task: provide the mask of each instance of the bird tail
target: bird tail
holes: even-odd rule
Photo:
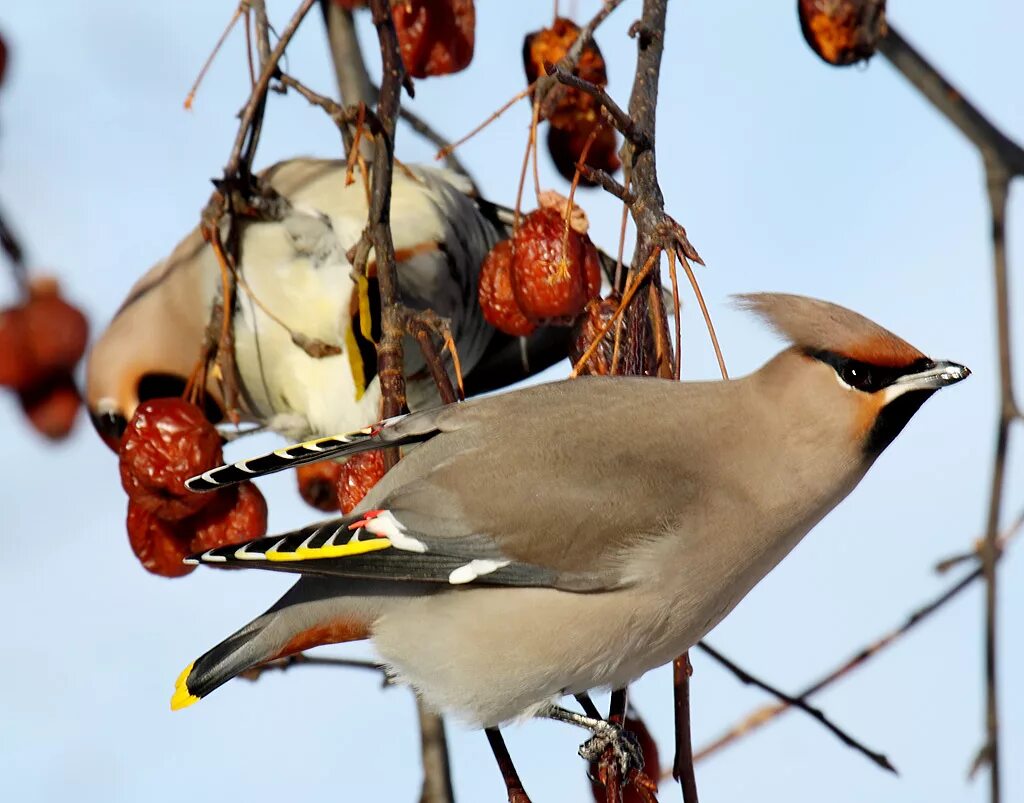
[[[304,577],[269,611],[251,622],[189,664],[178,676],[170,704],[172,711],[188,707],[241,673],[265,663],[318,646],[368,638],[370,618],[355,597],[338,593],[338,584],[326,582],[321,579]]]

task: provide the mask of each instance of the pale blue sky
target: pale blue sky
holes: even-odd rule
[[[931,354],[965,362],[976,375],[928,404],[857,489],[709,638],[723,653],[793,692],[951,582],[931,573],[934,560],[967,547],[983,523],[996,404],[988,225],[979,160],[965,141],[880,58],[865,69],[829,70],[804,47],[792,3],[674,1],[670,9],[658,131],[659,163],[667,202],[709,265],[699,273],[733,374],[747,372],[775,353],[777,342],[727,305],[730,293],[774,288],[825,297],[869,314]],[[0,787],[15,800],[131,801],[328,799],[413,801],[420,780],[411,696],[365,673],[308,669],[230,684],[196,707],[173,716],[166,706],[174,678],[183,665],[271,603],[291,580],[254,573],[197,572],[182,581],[166,581],[144,574],[127,547],[116,463],[83,420],[70,442],[51,448],[22,427],[15,402],[2,396],[0,599],[6,634],[0,647]],[[180,102],[231,11],[231,2],[128,3],[5,3],[0,25],[14,52],[9,81],[0,91],[0,197],[36,265],[57,270],[100,328],[131,282],[193,226],[230,147],[246,89],[240,37],[233,36],[189,114]],[[964,777],[982,735],[980,587],[892,649],[815,700],[838,722],[893,760],[903,774],[898,779],[881,772],[804,717],[792,714],[697,768],[704,801],[983,801],[986,787]],[[1011,0],[961,4],[909,0],[891,4],[891,19],[1009,134],[1024,140],[1018,51],[1024,8]],[[550,3],[480,3],[477,59],[466,74],[419,83],[415,107],[452,137],[462,134],[521,86],[521,35],[545,23]],[[1024,800],[1024,699],[1021,618],[1024,607],[1024,549],[1017,547],[1001,565],[1002,677],[1006,800]],[[586,799],[578,731],[546,722],[507,729],[510,747],[536,803]],[[299,98],[272,96],[260,164],[299,154],[337,155],[337,132]],[[511,202],[528,115],[520,107],[462,150],[487,195]],[[766,698],[696,655],[694,729],[698,746]],[[451,736],[456,788],[462,801],[503,800],[503,789],[482,734],[455,727]],[[624,35],[640,4],[629,0],[599,32],[615,96],[625,101],[631,81],[633,45]],[[671,749],[670,673],[658,669],[636,684],[633,698],[669,756]],[[333,90],[319,19],[313,17],[289,52],[289,69],[321,90]],[[687,378],[714,378],[717,368],[691,304],[685,314],[683,369]],[[266,482],[273,529],[300,524],[314,515],[297,500],[290,476]],[[598,243],[614,248],[619,210],[607,196],[582,195]],[[397,151],[405,161],[429,160],[431,150],[403,129]],[[1016,264],[1024,223],[1015,195],[1010,210],[1011,265]],[[1019,509],[1023,459],[1014,456],[1007,511]],[[270,2],[272,18],[281,25],[294,3]],[[544,184],[566,186],[542,159]],[[580,0],[581,18],[596,10],[596,0]],[[1020,283],[1013,285],[1015,309],[1024,308]]]

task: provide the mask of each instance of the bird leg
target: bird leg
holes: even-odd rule
[[[579,755],[589,762],[597,760],[608,748],[612,750],[618,763],[620,777],[628,778],[631,768],[641,772],[645,764],[643,754],[635,735],[627,731],[619,725],[600,719],[570,711],[554,704],[540,712],[538,716],[583,727],[591,731],[593,736],[579,747]]]

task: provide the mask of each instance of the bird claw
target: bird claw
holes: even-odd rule
[[[620,778],[628,778],[631,770],[642,771],[644,766],[644,757],[639,742],[634,734],[613,723],[601,722],[599,727],[594,731],[594,735],[579,748],[579,756],[590,762],[597,761],[607,749],[611,749],[618,767]]]

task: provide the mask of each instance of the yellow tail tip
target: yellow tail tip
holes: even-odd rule
[[[186,684],[186,680],[193,668],[194,662],[188,665],[179,675],[175,683],[175,689],[170,702],[170,707],[172,711],[180,710],[189,706],[198,701],[200,698],[190,693]]]

